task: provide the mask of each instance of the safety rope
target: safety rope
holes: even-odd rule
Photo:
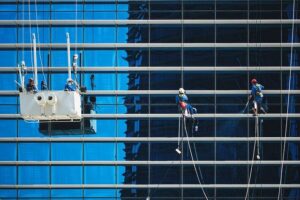
[[[199,159],[197,152],[196,145],[197,144],[193,143],[194,151],[196,159],[196,160],[200,160]],[[204,183],[204,179],[202,173],[201,167],[199,166],[198,165],[198,170],[200,175],[201,181],[202,179],[202,183]],[[193,121],[192,132],[192,136],[194,136],[194,123]]]
[[[287,97],[287,107],[285,123],[285,128],[283,146],[283,151],[281,155],[281,156],[280,177],[278,195],[277,198],[277,200],[279,200],[282,194],[282,188],[281,190],[282,184],[283,172],[285,156],[286,145],[286,141],[288,128],[288,118],[290,102],[290,98],[291,82],[292,70],[293,60],[294,56],[293,58],[294,51],[293,53],[294,40],[294,36],[295,20],[295,8],[296,4],[295,0],[293,0],[292,11],[292,27],[291,32],[292,30],[291,37],[291,43],[290,54],[291,52],[289,66],[290,67],[289,74],[288,90]]]
[[[198,172],[194,159],[190,144],[188,133],[186,126],[186,119],[184,115],[183,117],[183,123],[185,132],[187,139],[188,146],[189,150],[192,160],[193,165],[196,175],[197,179],[199,183],[204,196],[206,200],[208,200],[208,198],[204,189],[202,185],[202,183],[200,179],[200,177],[198,173]]]
[[[46,84],[46,77],[45,79],[44,69],[43,69],[44,67],[41,54],[40,39],[40,38],[38,20],[37,22],[38,18],[38,16],[37,11],[38,13],[37,9],[38,11],[37,6],[37,0],[34,1],[35,5],[35,19],[37,30],[37,43],[39,44],[38,47],[39,61],[40,59],[42,73],[43,79],[43,80]],[[39,84],[37,83],[36,83],[37,85]]]
[[[30,1],[28,1],[28,11],[29,27],[29,36],[30,44],[32,44],[32,29],[31,14],[31,8]],[[33,66],[33,45],[30,45],[30,50],[31,62],[31,66]],[[32,70],[32,77],[34,77],[34,70]]]
[[[25,20],[24,22],[25,18],[25,0],[23,0],[22,3],[22,44],[23,42],[22,51],[22,61],[24,61],[25,55],[24,57],[25,45]]]
[[[78,36],[77,34],[79,33],[77,33],[78,29],[77,31],[78,27],[78,12],[77,14],[78,10],[78,4],[77,0],[75,0],[75,53],[77,53],[77,48]]]
[[[251,179],[252,177],[253,165],[255,157],[255,153],[258,140],[257,138],[260,136],[258,136],[259,134],[258,122],[258,118],[256,115],[255,122],[255,139],[254,143],[253,148],[252,156],[250,169],[248,181],[246,190],[246,194],[244,199],[247,200],[249,193]]]
[[[177,148],[178,149],[180,150],[180,133],[181,131],[180,132],[181,128],[181,124],[180,126],[181,122],[181,119],[180,121],[181,117],[179,115],[178,122],[178,135]]]

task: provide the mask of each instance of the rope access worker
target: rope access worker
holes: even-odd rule
[[[30,78],[28,84],[27,82],[26,88],[27,92],[30,92],[37,93],[38,90],[37,89],[34,82],[33,78]]]
[[[263,94],[262,91],[264,88],[264,86],[258,83],[256,79],[252,79],[251,82],[252,86],[251,91],[251,93],[248,99],[249,102],[252,98],[253,105],[252,109],[253,111],[253,115],[256,116],[257,116],[260,111],[263,113],[266,113],[262,105],[263,98]]]
[[[68,91],[76,91],[77,87],[73,80],[69,78],[67,81],[67,83],[65,85],[65,89],[63,90]]]
[[[197,113],[197,109],[192,107],[188,102],[188,98],[186,94],[184,89],[182,88],[179,89],[179,93],[176,97],[176,102],[178,105],[179,111],[180,109],[185,116],[191,116],[192,118],[192,115]]]

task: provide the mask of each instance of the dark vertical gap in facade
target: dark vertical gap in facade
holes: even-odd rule
[[[17,140],[16,145],[16,161],[19,161],[19,143]],[[16,169],[16,184],[19,185],[19,167],[17,164]],[[19,119],[16,119],[17,125],[17,139],[19,136]],[[19,52],[18,54],[19,49],[17,50],[16,63],[19,63]],[[18,200],[19,196],[19,190],[17,186],[16,191],[16,197]],[[19,2],[17,2],[17,8],[16,12],[18,13],[20,12],[19,8],[20,6]],[[17,98],[17,106],[16,104],[17,107],[17,111],[19,111],[18,107],[19,103],[20,105],[19,98]],[[17,29],[17,41],[15,42],[19,43],[18,31],[18,27]],[[19,20],[19,16],[17,13],[17,20]],[[24,4],[22,4],[22,7],[24,7]],[[24,16],[24,13],[21,14]],[[22,29],[24,28],[22,25]],[[25,42],[23,41],[22,41],[23,43]],[[23,49],[22,50],[23,52]]]
[[[217,74],[216,70],[217,64],[217,51],[215,46],[214,48],[214,69],[215,67],[214,74],[214,92],[215,90],[214,99],[214,113],[217,113],[216,106],[217,101],[216,103],[217,96],[216,98],[217,82]],[[215,22],[214,27],[214,44],[216,44],[217,40],[217,26]],[[214,3],[214,18],[216,21],[217,17],[217,0],[215,0]],[[214,137],[217,137],[217,120],[218,119],[214,118]],[[214,165],[214,184],[217,184],[217,167],[218,166]],[[215,162],[217,158],[216,151],[217,153],[217,143],[218,142],[214,141],[214,158]],[[217,196],[217,190],[218,189],[214,188],[214,196],[215,200]]]
[[[251,143],[249,140],[247,143],[247,160],[250,160],[250,157],[252,160],[252,157],[250,155],[250,149]],[[247,18],[249,21],[250,17],[250,0],[247,0]],[[250,65],[250,49],[248,46],[247,51],[247,67],[251,66]],[[250,43],[250,26],[248,22],[247,27],[247,42]],[[249,139],[250,135],[249,133],[250,127],[250,118],[247,118],[247,136]],[[250,172],[249,165],[247,165],[247,175],[246,184],[248,183],[249,175]],[[247,83],[249,83],[250,78],[250,74],[248,69],[247,74]],[[248,109],[247,107],[245,112],[248,113]],[[250,84],[247,84],[247,88],[248,90],[248,85]],[[247,97],[246,96],[248,102],[248,95]]]
[[[284,103],[283,96],[282,92],[280,92],[280,112],[283,113],[283,107]],[[284,123],[283,118],[280,118],[280,126],[281,126],[280,130],[280,134],[281,138],[283,136],[282,131],[284,130],[283,123]],[[283,74],[281,70],[280,73],[280,90],[283,90]],[[280,48],[280,54],[281,58],[280,63],[280,67],[282,67],[283,63],[283,48]],[[281,41],[283,44],[283,36],[282,31],[283,33],[283,28],[282,24],[280,24],[281,30]],[[282,0],[281,1],[281,19],[283,19],[283,7]],[[280,155],[282,151],[283,151],[283,144],[284,143],[280,142]],[[282,155],[279,157],[282,158]]]
[[[151,70],[149,70],[148,73],[148,89],[150,92],[151,88]],[[151,67],[151,49],[149,46],[148,51],[148,65],[150,69]],[[151,111],[151,96],[149,91],[148,98],[148,112],[150,115]],[[151,20],[151,2],[152,1],[148,0],[148,19]],[[151,165],[148,165],[148,184],[151,184]],[[148,31],[148,43],[151,43],[151,26],[149,22]],[[148,137],[151,137],[151,120],[149,117],[148,122]],[[151,160],[151,143],[149,140],[148,145],[148,160]],[[151,192],[151,189],[147,188],[149,189],[147,190],[148,196]],[[155,191],[154,189],[153,191]]]
[[[50,164],[49,169],[49,182],[50,187],[49,191],[50,195],[50,199],[52,199],[52,167]],[[52,68],[52,61],[51,63],[52,56],[52,52],[51,45],[50,45],[49,51],[49,57],[48,55],[49,64],[48,62],[49,68]],[[52,87],[51,83],[52,77],[52,73],[50,72],[48,76],[48,89],[50,90]],[[49,4],[49,20],[52,20],[52,1],[50,1]],[[49,158],[51,164],[52,158],[52,143],[50,140],[49,149]],[[50,23],[49,30],[49,38],[50,44],[51,44],[52,44],[52,26]],[[48,133],[50,137],[52,137],[51,126],[48,126]]]
[[[184,88],[184,70],[183,53],[183,40],[184,36],[183,27],[184,13],[183,0],[181,0],[181,33],[181,69],[182,67],[181,76],[181,87]],[[181,168],[181,184],[184,184],[184,167],[182,163]],[[181,199],[183,200],[184,198],[184,190],[182,186],[181,191]],[[183,160],[184,150],[184,146],[182,142],[182,152],[181,161]],[[183,125],[185,125],[185,123],[183,123],[184,118],[182,121],[182,128],[183,130]],[[184,136],[184,135],[185,134],[181,135]],[[188,154],[188,149],[187,152]]]
[[[83,53],[84,45],[83,45],[82,49],[79,52],[80,64],[80,68],[83,68],[84,66],[83,57]],[[84,14],[85,7],[84,0],[81,1],[82,7],[81,5],[82,11],[79,12],[82,12],[82,20],[86,19],[85,18],[85,12]],[[85,143],[86,142],[82,141],[82,160],[85,161]],[[82,183],[85,184],[85,172],[86,168],[83,164],[82,169]],[[84,82],[83,80],[84,76],[84,72],[83,74],[81,70],[81,73],[79,74],[80,84],[81,86],[85,85],[83,84]],[[85,26],[84,24],[80,27],[82,27],[82,42],[83,44],[85,43],[84,38]],[[85,124],[83,120],[81,131],[82,129],[83,133],[82,137],[85,137]],[[85,190],[83,187],[82,192],[82,197],[84,200],[85,196]],[[85,106],[85,101],[83,101],[83,109]],[[78,17],[78,14],[77,15]]]
[[[118,64],[118,51],[117,46],[116,44],[115,55],[115,66],[113,67],[119,67]],[[115,176],[114,180],[115,184],[118,184],[118,167],[116,164],[115,169]],[[118,26],[119,25],[115,24],[115,43],[118,44]],[[119,160],[118,159],[118,144],[116,141],[114,145],[115,147],[115,161]],[[119,90],[118,79],[118,71],[116,70],[115,78],[116,82],[116,90]],[[117,0],[115,0],[115,4],[116,20],[118,20],[118,4]],[[116,92],[115,102],[116,110],[116,114],[118,114],[118,95]],[[115,120],[115,126],[116,136],[114,137],[118,137],[118,121],[116,117]],[[115,198],[117,199],[118,190],[116,188],[115,191]]]

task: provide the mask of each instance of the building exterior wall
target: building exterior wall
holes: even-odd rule
[[[229,1],[225,0],[209,1],[110,1],[91,0],[63,1],[18,1],[2,0],[0,6],[0,114],[0,198],[75,199],[87,198],[122,199],[205,199],[204,193],[211,199],[245,199],[249,182],[248,197],[254,199],[277,199],[279,186],[283,187],[280,199],[300,199],[299,150],[299,44],[298,21],[299,5],[297,1],[293,10],[293,1],[281,0],[258,1],[247,0]],[[19,113],[19,100],[15,80],[20,81],[15,66],[24,59],[28,67],[32,67],[31,34],[37,35],[39,80],[44,80],[52,90],[63,90],[67,75],[66,31],[70,34],[72,46],[70,54],[79,53],[78,83],[87,87],[87,97],[96,96],[96,133],[87,133],[84,126],[70,133],[56,131],[40,132],[38,122],[27,122],[13,115]],[[264,101],[268,114],[259,116],[259,138],[255,136],[255,118],[246,114],[252,111],[248,108],[243,112],[248,97],[251,78],[256,78],[266,89]],[[178,115],[169,115],[178,113],[175,97],[179,87],[185,87],[190,103],[198,109],[199,131],[193,131],[191,119],[187,120],[187,136]],[[262,161],[251,165],[254,148],[258,142]],[[175,152],[178,134],[183,137],[178,140],[183,152],[180,156]],[[292,162],[285,165],[281,171],[281,163],[284,159]],[[93,92],[90,78],[93,74],[95,86]],[[277,116],[277,114],[295,114],[295,117]],[[26,80],[33,75],[29,69]],[[280,172],[284,175],[280,186]],[[197,181],[197,174],[204,187]],[[282,159],[283,150],[286,156]]]

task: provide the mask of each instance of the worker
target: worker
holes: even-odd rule
[[[249,102],[252,98],[253,105],[252,109],[254,117],[255,115],[256,117],[261,110],[262,113],[266,113],[262,105],[263,98],[263,94],[262,91],[264,88],[264,86],[258,83],[256,79],[252,79],[251,82],[252,86],[251,91],[251,93],[248,99]]]
[[[43,79],[41,82],[41,90],[47,90],[47,88],[48,90],[47,85]]]
[[[34,82],[33,78],[30,78],[28,84],[27,82],[26,88],[27,92],[30,92],[37,93],[37,89]]]
[[[177,103],[179,108],[182,112],[184,115],[189,116],[189,115],[192,116],[192,115],[197,113],[197,109],[192,107],[188,102],[188,98],[186,94],[184,89],[182,88],[179,89],[179,93],[176,97],[176,103]]]
[[[68,79],[67,80],[67,84],[66,82],[65,89],[63,90],[68,91],[76,91],[77,87],[73,80],[70,78]]]

